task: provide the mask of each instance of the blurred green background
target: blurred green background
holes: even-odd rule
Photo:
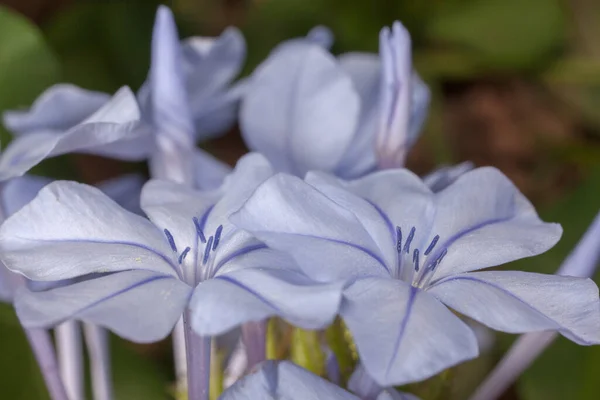
[[[280,40],[305,34],[315,24],[325,24],[333,30],[337,39],[332,51],[377,51],[379,29],[397,19],[402,21],[413,35],[415,65],[433,91],[433,101],[426,131],[409,158],[409,167],[423,174],[438,164],[472,160],[478,165],[495,165],[508,175],[539,208],[544,219],[562,223],[565,234],[557,248],[533,260],[518,263],[518,268],[541,272],[554,272],[600,207],[600,2],[596,0],[176,0],[167,3],[175,11],[182,37],[193,35],[218,35],[228,24],[242,28],[248,43],[248,61],[244,72],[249,73]],[[157,1],[0,0],[0,110],[28,106],[43,89],[56,82],[71,82],[86,88],[111,92],[125,84],[137,89],[145,78],[148,68],[151,31]],[[528,371],[503,399],[544,400],[600,398],[600,347],[582,348],[560,338]],[[147,346],[130,345],[113,337],[117,399],[168,399],[172,389],[169,343]],[[0,304],[0,378],[3,399],[45,399],[44,389],[11,307]],[[462,399],[495,363],[513,338],[500,334],[493,350],[481,359],[456,368],[440,380],[413,387],[425,399]],[[46,175],[94,181],[117,173],[129,167],[92,157],[71,156],[46,162],[34,172]],[[233,163],[245,150],[236,131],[207,145],[215,154]],[[10,138],[6,132],[0,132],[3,147]]]

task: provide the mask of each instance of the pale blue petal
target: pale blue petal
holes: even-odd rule
[[[3,210],[6,216],[10,216],[34,199],[40,190],[53,181],[49,178],[30,175],[25,175],[20,177],[11,179],[3,184],[1,193]]]
[[[426,290],[441,301],[458,311],[494,329],[512,333],[520,333],[551,330],[557,330],[568,338],[580,344],[600,344],[600,303],[597,285],[589,279],[530,273],[518,271],[485,271],[487,272],[468,273],[452,276],[442,280]]]
[[[20,287],[24,285],[24,278],[17,274],[12,272],[5,267],[4,264],[0,263],[0,302],[5,302],[12,303],[16,290]]]
[[[206,101],[207,97],[226,88],[240,72],[246,56],[246,46],[244,38],[240,30],[234,27],[228,27],[218,38],[202,37],[192,37],[182,41],[182,48],[184,67],[191,102],[193,105],[197,101]]]
[[[246,254],[236,258],[237,270],[220,273],[214,278],[200,283],[196,288],[190,304],[192,312],[192,327],[200,335],[218,335],[246,322],[263,320],[273,316],[278,316],[293,325],[308,329],[321,329],[330,324],[337,314],[341,297],[341,284],[318,284],[310,280],[295,268],[292,261],[281,253],[268,249],[262,249],[250,255],[255,260],[248,260]]]
[[[297,43],[292,46],[286,46],[277,51],[256,69],[252,77],[242,104],[240,123],[243,137],[250,148],[265,155],[278,171],[290,172],[302,176],[309,170],[333,170],[341,159],[352,140],[358,117],[360,100],[349,77],[339,66],[334,57],[317,45],[305,43]]]
[[[402,24],[395,22],[391,30],[387,27],[382,29],[380,36],[380,54],[382,66],[381,94],[380,107],[381,107],[379,128],[376,141],[378,160],[381,168],[395,168],[403,166],[410,143],[410,126],[412,91],[412,62],[410,34]]]
[[[438,192],[444,189],[465,173],[473,169],[474,167],[473,163],[467,161],[459,164],[448,166],[442,166],[423,177],[424,183],[434,192]]]
[[[382,393],[380,393],[376,400],[421,400],[416,396],[412,394],[400,392],[392,388],[384,390]]]
[[[384,213],[373,203],[365,199],[354,193],[351,189],[360,185],[360,181],[349,182],[321,172],[309,172],[306,176],[305,181],[342,207],[352,212],[364,228],[374,240],[385,260],[386,265],[395,265],[397,261],[397,252],[396,231],[395,227]]]
[[[387,219],[388,229],[393,237],[395,247],[395,229],[397,225],[407,232],[413,227],[427,226],[435,215],[434,196],[428,187],[423,183],[419,177],[406,169],[379,171],[358,179],[351,181],[328,179],[322,174],[307,174],[307,181],[322,191],[328,191],[327,186],[335,185],[345,189],[367,201],[377,208],[382,216]],[[353,204],[347,203],[346,207],[352,210],[364,224],[368,224],[371,217],[359,208],[358,203]],[[378,242],[382,241],[382,235],[376,235],[374,230],[370,229],[371,235],[377,238]],[[422,229],[417,229],[415,239],[419,240],[419,235],[423,235]]]
[[[326,282],[349,279],[358,276],[389,276],[389,271],[376,244],[353,213],[342,207],[311,186],[291,175],[279,174],[268,180],[257,189],[240,210],[230,218],[234,224],[251,233],[271,247],[285,251],[292,255],[307,275],[316,280]]]
[[[300,367],[288,361],[266,361],[258,368],[241,379],[223,393],[218,400],[278,400],[282,399],[297,400],[359,400],[359,398]]]
[[[331,30],[327,26],[319,25],[314,27],[308,32],[306,36],[306,40],[318,45],[325,49],[330,49],[333,44],[335,38]]]
[[[149,80],[150,90],[149,97],[151,110],[147,110],[152,120],[154,129],[159,137],[164,135],[181,145],[192,146],[194,139],[194,130],[185,80],[182,52],[173,15],[169,8],[165,6],[159,6],[154,27],[152,42],[152,56]]]
[[[433,278],[435,280],[454,274],[500,265],[517,259],[537,255],[550,249],[560,238],[562,230],[559,224],[545,223],[539,219],[532,205],[502,173],[493,168],[480,168],[464,174],[454,183],[436,195],[436,212],[428,240],[432,239],[433,235],[440,235],[439,243],[431,254],[431,259],[435,259],[446,248],[447,253],[442,262],[437,268]]]
[[[132,173],[100,182],[97,186],[101,191],[115,201],[119,205],[127,210],[139,214],[143,214],[140,205],[140,198],[142,187],[145,181],[141,175]]]
[[[237,119],[239,111],[241,99],[245,89],[245,83],[241,82],[225,92],[215,94],[204,102],[194,108],[194,121],[196,133],[196,138],[200,140],[205,140],[225,134],[228,130],[232,128]]]
[[[336,175],[349,179],[359,177],[376,169],[375,142],[375,137],[378,127],[380,109],[379,100],[381,73],[381,64],[378,57],[374,54],[364,53],[348,53],[340,56],[339,61],[340,65],[350,76],[361,100],[361,107],[358,125],[352,141],[336,171]]]
[[[47,328],[69,319],[77,319],[103,326],[111,330],[123,338],[136,342],[151,342],[161,340],[169,334],[186,306],[192,290],[189,286],[170,276],[158,274],[150,271],[126,271],[100,277],[42,292],[32,292],[28,290],[22,290],[17,293],[15,305],[19,318],[24,326],[32,328]]]
[[[0,228],[0,246],[3,260],[8,267],[34,280],[50,281],[70,278],[96,272],[108,272],[132,269],[141,269],[176,276],[176,260],[162,232],[146,219],[124,210],[96,188],[72,182],[56,182],[45,186],[34,200],[4,222]]]
[[[409,123],[408,138],[408,146],[412,147],[417,140],[422,130],[424,124],[427,118],[431,99],[431,93],[428,86],[426,84],[420,77],[416,71],[413,71],[411,85],[411,97]]]
[[[5,127],[13,133],[18,134],[34,133],[40,131],[55,131],[59,133],[65,131],[82,122],[108,102],[110,98],[108,94],[86,90],[70,84],[57,84],[44,91],[27,111],[5,111],[3,116]]]
[[[202,190],[211,190],[219,188],[223,184],[225,177],[231,173],[232,169],[230,166],[213,156],[207,152],[198,149],[194,154],[194,171],[196,188]]]
[[[378,385],[366,371],[363,366],[359,363],[348,382],[348,389],[362,398],[368,399],[385,400],[419,400],[419,398],[411,394],[400,392],[392,388],[383,388]]]
[[[45,158],[73,152],[79,152],[105,155],[128,160],[139,160],[145,158],[151,150],[149,139],[151,132],[140,120],[140,112],[134,95],[128,88],[124,87],[117,92],[109,102],[80,124],[64,132],[59,133],[51,132],[42,132],[23,135],[15,139],[2,154],[0,158],[0,180],[4,180],[21,175]]]
[[[369,374],[383,387],[424,380],[449,367],[477,356],[477,340],[470,328],[454,315],[434,297],[399,280],[372,278],[365,278],[357,281],[345,291],[341,314],[355,341],[360,358]]]

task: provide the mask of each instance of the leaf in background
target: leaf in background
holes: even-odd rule
[[[111,340],[111,348],[113,368],[113,381],[115,392],[115,400],[162,400],[169,399],[169,387],[170,383],[167,375],[164,370],[160,369],[156,363],[148,358],[135,352],[126,342],[112,335]]]
[[[589,347],[579,346],[561,337],[524,373],[519,382],[519,390],[525,400],[561,400],[566,399],[597,400],[600,389],[600,347],[596,346]],[[568,197],[551,209],[541,213],[544,220],[560,222],[565,230],[562,239],[552,250],[540,256],[521,261],[514,267],[531,271],[551,273],[556,271],[562,261],[578,241],[600,208],[600,167],[596,167],[583,184]],[[596,282],[600,282],[600,274],[596,274]]]
[[[0,303],[0,355],[0,374],[2,377],[2,398],[19,400],[22,399],[29,399],[44,400],[49,399],[44,383],[30,348],[12,307],[8,304]]]
[[[443,6],[425,29],[427,38],[437,43],[446,43],[471,50],[477,61],[495,68],[509,68],[528,69],[537,66],[563,44],[565,33],[563,9],[559,0],[475,0],[467,2],[454,3],[447,7]]]
[[[158,1],[141,2],[91,2],[75,4],[55,17],[45,28],[49,41],[61,59],[64,67],[64,80],[88,89],[112,92],[125,84],[136,90],[145,79],[149,66],[151,32]]]
[[[59,74],[59,66],[55,56],[45,41],[40,31],[24,17],[0,5],[0,112],[9,108],[27,107],[41,91],[58,80]],[[0,140],[3,148],[11,138],[2,126],[0,127]]]

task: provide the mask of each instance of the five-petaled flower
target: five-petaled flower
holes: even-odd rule
[[[421,380],[461,361],[475,357],[478,352],[476,339],[471,329],[443,304],[494,329],[513,333],[547,330],[555,330],[579,344],[595,344],[600,342],[600,305],[597,286],[589,279],[509,271],[474,271],[541,253],[552,247],[561,235],[560,225],[541,222],[531,205],[506,177],[493,168],[480,168],[467,173],[445,189],[434,194],[418,177],[406,170],[387,170],[353,181],[343,181],[323,173],[309,173],[305,181],[281,173],[263,183],[231,220],[272,247],[290,253],[308,276],[320,282],[345,281],[344,298],[340,312],[354,337],[361,360],[368,372],[383,387]]]
[[[0,229],[0,245],[6,267],[31,279],[43,281],[81,277],[85,280],[70,285],[38,292],[23,289],[16,295],[15,306],[22,323],[29,327],[46,327],[67,319],[80,319],[108,327],[125,338],[139,342],[156,341],[167,335],[185,310],[189,309],[190,323],[198,334],[206,336],[221,334],[242,323],[277,315],[296,325],[311,329],[321,328],[329,323],[336,314],[341,298],[341,284],[317,284],[307,278],[288,255],[268,248],[249,234],[238,229],[228,222],[229,215],[238,208],[257,185],[272,175],[271,167],[261,155],[252,154],[242,158],[220,190],[199,192],[178,184],[165,181],[151,181],[143,188],[141,205],[151,221],[123,209],[95,188],[72,182],[56,182],[45,187],[35,199],[6,221]]]

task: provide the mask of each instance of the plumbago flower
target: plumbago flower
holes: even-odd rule
[[[156,147],[180,143],[186,152],[190,152],[188,168],[206,172],[197,175],[196,186],[215,188],[231,169],[203,151],[193,151],[196,140],[206,140],[225,132],[235,121],[242,89],[241,85],[229,86],[242,67],[245,56],[245,42],[240,32],[234,28],[228,28],[217,38],[193,37],[179,42],[172,14],[168,8],[161,6],[158,11],[153,37],[152,62],[149,76],[138,95],[144,120],[147,124],[144,134],[129,135],[110,146],[89,151],[85,149],[75,148],[68,151],[88,152],[126,160],[140,160],[157,156]],[[31,143],[38,143],[40,135],[57,136],[86,120],[109,102],[109,96],[103,93],[85,90],[69,84],[59,84],[50,88],[40,96],[28,111],[9,111],[4,113],[4,123],[9,130],[21,136],[36,134],[22,147],[34,147]],[[40,152],[45,146],[35,146]],[[110,130],[104,130],[105,136]]]
[[[252,400],[256,399],[267,400],[284,399],[321,400],[361,400],[357,396],[331,383],[288,361],[266,361],[260,365],[225,391],[218,399],[223,400]],[[376,400],[419,400],[414,396],[389,389],[372,398]]]
[[[125,338],[139,342],[155,341],[166,336],[185,310],[189,309],[189,319],[194,330],[200,335],[207,336],[223,333],[241,323],[277,315],[294,324],[310,329],[320,328],[329,323],[337,312],[341,296],[341,284],[316,284],[307,278],[285,254],[269,249],[251,236],[228,223],[227,217],[241,205],[257,185],[272,175],[271,167],[261,156],[254,154],[243,158],[220,190],[204,193],[171,182],[152,181],[143,188],[141,203],[150,221],[123,209],[95,188],[72,182],[57,182],[46,186],[35,199],[6,221],[0,229],[0,238],[3,260],[8,268],[29,278],[42,281],[97,276],[75,284],[42,292],[21,291],[17,294],[15,306],[22,323],[27,327],[45,327],[66,319],[79,319],[107,327]]]
[[[415,141],[425,118],[429,102],[429,90],[412,68],[409,33],[397,21],[391,31],[385,27],[380,36],[380,56],[364,53],[345,53],[337,59],[320,45],[311,40],[295,41],[280,46],[258,67],[249,80],[243,99],[240,114],[240,124],[243,137],[250,149],[264,154],[277,170],[301,176],[311,170],[325,171],[346,178],[359,177],[380,167],[402,166],[405,153]],[[377,162],[377,151],[384,157]]]
[[[589,279],[508,271],[475,271],[544,252],[555,244],[561,234],[560,225],[541,222],[531,205],[506,177],[493,168],[480,168],[467,173],[445,189],[434,194],[418,177],[406,170],[387,170],[353,181],[343,181],[322,173],[309,173],[304,181],[292,176],[280,174],[266,181],[231,219],[238,226],[250,232],[273,248],[289,252],[307,275],[320,282],[345,281],[344,300],[340,311],[354,338],[362,363],[378,384],[383,387],[421,380],[461,361],[475,357],[478,352],[476,338],[470,328],[448,309],[445,305],[494,329],[514,333],[548,330],[557,331],[579,344],[595,344],[600,342],[600,305],[597,286]]]

